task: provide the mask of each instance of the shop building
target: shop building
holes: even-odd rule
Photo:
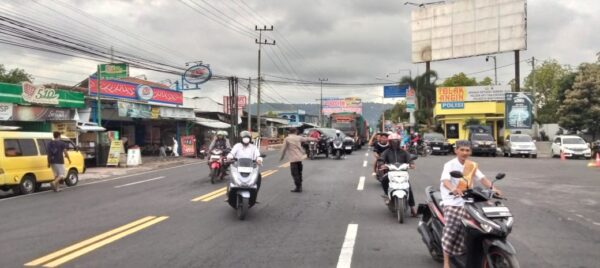
[[[510,92],[510,86],[478,86],[474,87],[438,87],[436,90],[436,103],[434,111],[435,120],[439,123],[444,130],[444,135],[448,139],[449,143],[454,144],[456,140],[464,139],[468,139],[468,134],[467,122],[473,119],[478,120],[482,126],[486,126],[490,129],[496,141],[503,141],[504,137],[505,104],[504,99],[506,93]]]

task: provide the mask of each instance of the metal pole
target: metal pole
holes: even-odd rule
[[[518,92],[520,91],[520,52],[519,50],[515,50],[514,59],[515,57],[515,91]]]
[[[247,131],[251,132],[251,105],[250,107],[251,101],[251,78],[249,78],[248,89],[248,97],[247,110],[248,118],[247,127]]]
[[[495,80],[495,85],[498,85],[497,78],[497,65],[496,56],[493,57],[494,61],[494,70],[495,78],[494,82]]]
[[[97,124],[100,128],[102,126],[101,121],[102,121],[101,108],[101,101],[100,97],[101,93],[101,65],[98,65],[97,68],[97,78],[96,76],[97,82],[96,103],[96,111],[97,115],[96,116]],[[96,166],[100,166],[100,147],[101,149],[100,142],[100,132],[96,132]]]
[[[385,105],[384,100],[385,96],[386,95],[382,96],[382,104],[383,108],[382,117],[382,132],[385,132],[385,114],[386,108],[385,110]]]
[[[534,100],[533,103],[533,109],[534,119],[538,120],[537,119],[538,114],[537,113],[536,93],[535,74],[535,57],[532,57],[531,63],[532,65],[532,95]],[[534,133],[534,137],[538,138],[538,124],[535,122],[533,122]]]
[[[323,104],[323,82],[329,80],[326,78],[319,78],[320,84],[321,84],[320,101],[320,106],[319,121],[322,128],[325,124],[324,123]]]

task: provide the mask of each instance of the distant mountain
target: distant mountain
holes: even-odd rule
[[[315,115],[319,115],[319,104],[294,104],[272,103],[261,103],[261,114],[269,113],[267,112],[272,111],[295,111],[299,109],[306,111],[307,114]],[[363,115],[368,122],[370,126],[376,125],[384,110],[393,108],[393,104],[385,104],[368,102],[363,104]],[[251,108],[254,114],[256,111],[256,104],[252,104]]]

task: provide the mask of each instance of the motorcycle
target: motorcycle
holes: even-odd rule
[[[210,180],[212,184],[216,183],[217,179],[223,180],[225,176],[226,172],[225,161],[225,156],[226,152],[220,149],[214,149],[210,151],[210,155],[208,163],[210,170]]]
[[[490,189],[484,189],[477,187],[466,191],[462,197],[465,201],[464,207],[469,217],[462,220],[465,230],[466,255],[451,257],[451,267],[481,267],[485,268],[500,267],[518,268],[519,264],[516,258],[516,249],[506,240],[512,229],[514,219],[509,209],[499,201],[492,202],[492,199],[507,200],[497,195]],[[442,198],[439,191],[434,191],[431,186],[426,188],[427,204],[419,204],[418,214],[422,216],[419,225],[418,230],[433,259],[439,262],[443,262],[442,234],[445,222],[441,202]],[[463,179],[463,174],[459,171],[453,171],[450,176]],[[504,178],[505,174],[499,173],[493,183]]]
[[[389,200],[388,204],[387,204],[390,211],[396,214],[399,223],[404,223],[405,216],[409,210],[408,200],[409,198],[409,188],[410,186],[408,169],[411,165],[404,163],[403,164],[397,163],[395,164],[386,164],[384,168],[388,171],[383,176],[387,176],[389,180],[389,186],[387,196]]]
[[[227,193],[228,199],[228,203],[232,208],[236,209],[238,219],[243,220],[245,219],[249,209],[250,208],[255,205],[258,191],[258,184],[257,184],[260,173],[259,165],[253,159],[247,158],[242,158],[238,159],[234,159],[231,168],[231,178]]]
[[[340,139],[334,139],[332,142],[332,152],[331,152],[335,157],[335,159],[341,159],[345,152],[343,141]]]
[[[308,144],[307,153],[308,157],[312,160],[314,160],[317,155],[321,154],[325,154],[325,158],[329,158],[330,152],[330,151],[327,145],[327,140],[324,138],[322,138],[318,141],[309,141]]]

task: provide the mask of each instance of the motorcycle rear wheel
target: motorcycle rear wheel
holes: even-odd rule
[[[210,174],[210,178],[211,184],[215,184],[216,180],[218,176],[218,170],[216,169],[211,169]]]
[[[397,217],[398,223],[402,224],[404,223],[405,211],[405,205],[404,198],[396,198],[398,197],[394,198]]]
[[[488,262],[488,257],[493,261],[493,267],[504,268],[521,268],[515,256],[497,247],[493,247],[489,252],[488,255],[483,258],[482,268],[489,268],[490,266]]]

